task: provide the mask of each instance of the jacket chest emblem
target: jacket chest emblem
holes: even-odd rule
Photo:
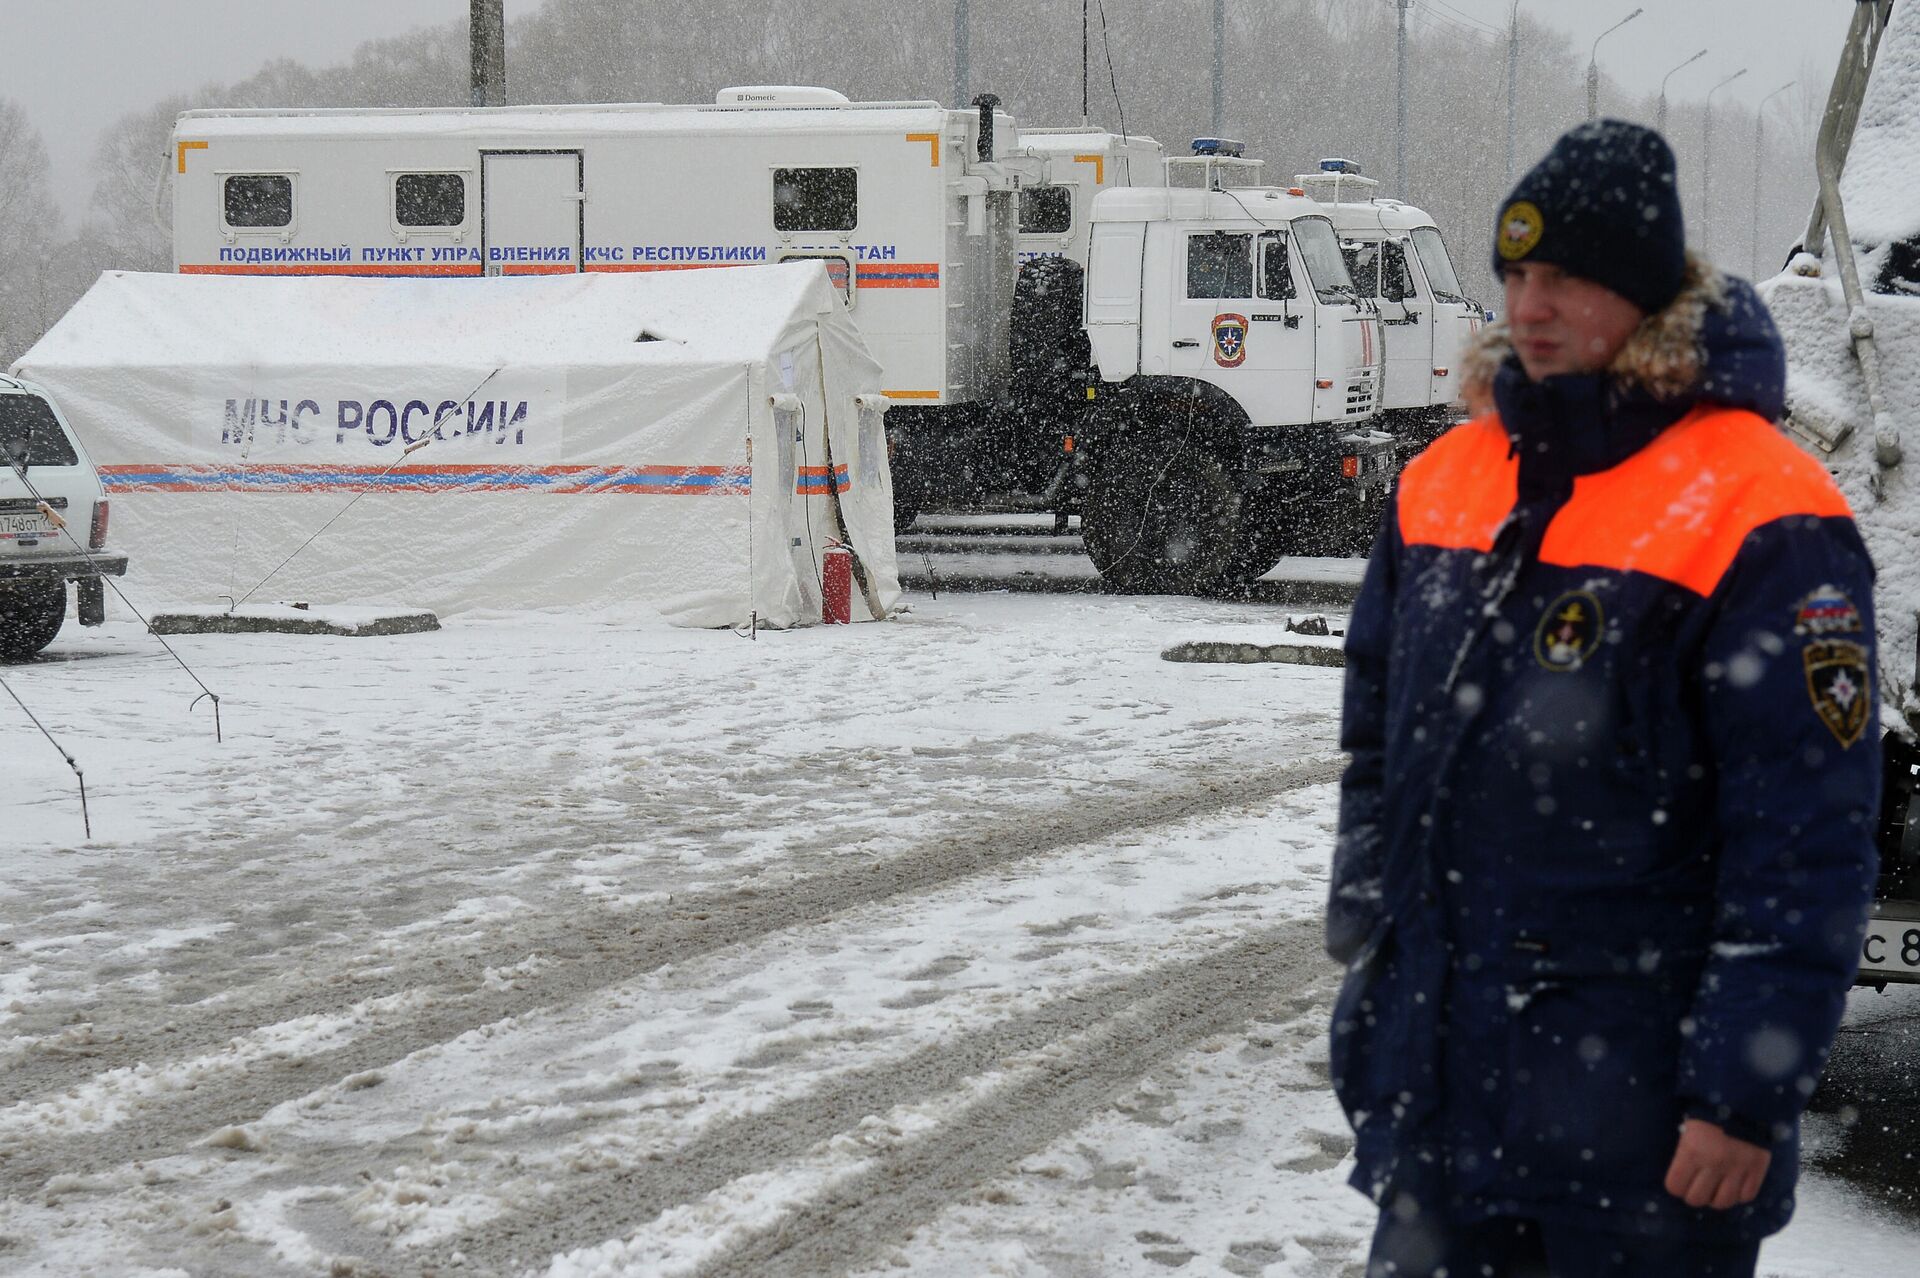
[[[1536,629],[1534,651],[1538,664],[1544,669],[1555,672],[1576,672],[1598,647],[1604,629],[1604,614],[1597,598],[1588,591],[1573,591],[1556,598],[1545,610]]]
[[[1858,641],[1838,636],[1859,634],[1865,628],[1859,611],[1845,594],[1831,587],[1824,587],[1801,601],[1795,613],[1795,633],[1808,639],[1802,651],[1808,691],[1816,714],[1844,748],[1850,748],[1864,733],[1871,711],[1871,674],[1866,646]]]

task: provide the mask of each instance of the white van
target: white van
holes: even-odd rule
[[[109,508],[94,466],[49,396],[28,382],[0,374],[0,662],[26,661],[46,647],[59,631],[67,613],[67,582],[77,583],[79,621],[85,626],[104,621],[104,574],[124,575],[128,558],[106,550]]]

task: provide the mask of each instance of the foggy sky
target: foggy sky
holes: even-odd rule
[[[316,68],[342,62],[365,39],[395,36],[420,26],[465,19],[469,0],[0,0],[0,31],[6,32],[6,71],[0,93],[18,100],[42,133],[52,158],[54,194],[70,218],[83,214],[90,180],[87,165],[101,131],[122,115],[207,84],[241,81],[273,58],[288,57]],[[1719,79],[1744,65],[1749,72],[1716,98],[1752,104],[1781,84],[1811,72],[1822,98],[1856,0],[1637,0],[1647,12],[1603,41],[1599,62],[1604,71],[1632,93],[1654,94],[1667,71],[1698,48],[1710,46],[1710,55],[1674,77],[1668,92],[1674,100],[1699,97]],[[1635,0],[1521,0],[1522,12],[1567,31],[1583,61],[1594,37],[1636,7]],[[1475,22],[1504,30],[1512,0],[1416,0],[1411,17],[1415,40],[1428,28],[1452,29]],[[918,0],[906,7],[929,22],[950,23],[950,0]],[[508,21],[539,9],[542,0],[504,0]],[[1207,0],[1165,0],[1193,6],[1195,23],[1208,21]],[[1335,0],[1352,5],[1394,4],[1394,0]],[[743,0],[695,0],[716,6]],[[1076,0],[1040,0],[1070,6]]]

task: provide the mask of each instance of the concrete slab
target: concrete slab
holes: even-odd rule
[[[1165,649],[1161,655],[1163,660],[1184,663],[1246,664],[1263,663],[1280,663],[1332,667],[1344,667],[1343,638],[1297,635],[1284,641],[1268,644],[1206,640],[1185,642]]]
[[[155,634],[227,634],[250,633],[323,635],[350,637],[373,637],[426,632],[440,629],[437,616],[430,610],[396,606],[313,605],[301,602],[243,605],[230,610],[223,605],[176,607],[152,614],[151,629]]]

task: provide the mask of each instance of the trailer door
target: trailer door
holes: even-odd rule
[[[581,151],[491,151],[482,153],[482,236],[486,275],[575,273],[581,270],[584,214]]]

